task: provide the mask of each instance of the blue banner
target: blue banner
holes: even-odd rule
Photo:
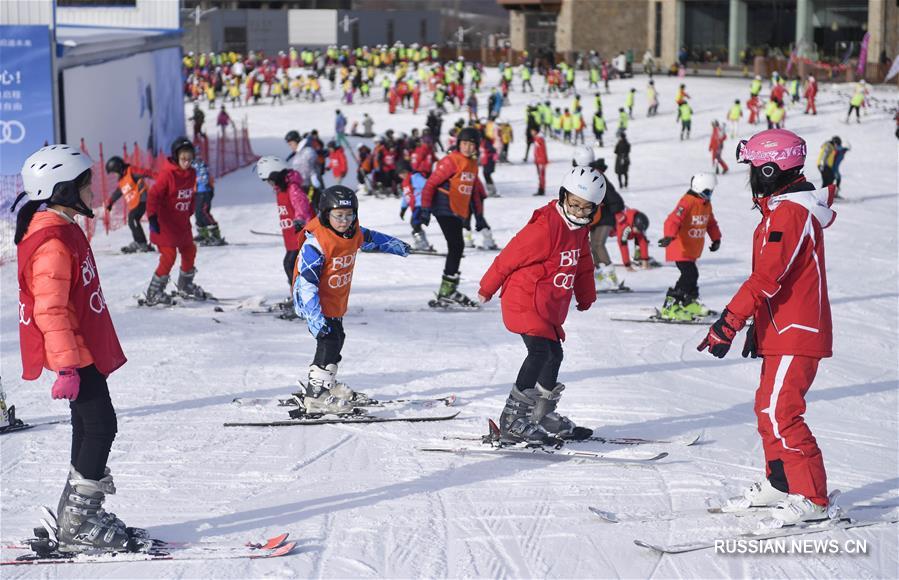
[[[45,26],[4,26],[0,27],[0,174],[7,175],[18,174],[25,159],[47,142],[54,143],[53,100],[49,27]]]

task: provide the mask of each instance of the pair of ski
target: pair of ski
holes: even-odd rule
[[[0,428],[0,435],[2,435],[30,429],[41,426],[48,425],[68,423],[72,420],[69,418],[45,421],[34,423],[27,423],[15,416],[15,407],[14,405],[7,408],[7,419],[8,423]]]
[[[308,414],[295,419],[267,421],[225,422],[224,427],[274,427],[349,424],[363,424],[397,422],[430,422],[452,420],[459,414],[459,410],[426,414],[422,413],[398,416],[378,415],[379,411],[404,406],[414,407],[420,409],[447,407],[453,406],[456,400],[455,394],[450,396],[430,399],[402,399],[374,401],[372,405],[354,409],[355,413],[344,415],[322,415]],[[250,407],[279,406],[298,407],[297,400],[271,398],[267,399],[237,398],[232,401],[237,405]]]
[[[28,539],[20,544],[3,546],[5,548],[15,550],[30,550],[31,552],[17,557],[11,560],[0,560],[0,565],[6,566],[21,565],[106,563],[120,563],[136,561],[171,561],[247,559],[269,559],[284,556],[291,553],[298,544],[294,541],[286,541],[290,533],[283,533],[261,542],[248,542],[244,544],[233,544],[225,542],[167,542],[153,539],[153,545],[148,551],[136,552],[63,552],[54,547],[54,541],[49,539],[44,528],[35,528],[36,537]]]
[[[696,444],[701,438],[701,434],[694,434],[667,440],[627,437],[616,438],[592,435],[592,431],[585,429],[582,433],[591,433],[574,439],[567,439],[563,446],[555,446],[519,443],[509,444],[501,441],[500,430],[492,419],[488,420],[489,434],[482,436],[445,436],[444,440],[471,442],[479,442],[479,444],[470,443],[454,446],[434,446],[419,447],[420,451],[460,454],[493,454],[498,455],[549,456],[564,458],[576,458],[594,460],[610,463],[649,463],[668,457],[668,452],[630,450],[624,451],[599,452],[577,449],[578,444],[593,442],[604,444],[627,446],[654,445],[675,445],[690,446]]]
[[[707,326],[713,324],[716,320],[719,313],[715,311],[710,311],[708,315],[701,317],[695,317],[689,320],[679,320],[664,318],[658,309],[653,309],[654,313],[646,315],[636,314],[637,315],[619,314],[614,314],[610,316],[610,320],[616,321],[649,323],[659,323],[677,325],[698,325]]]

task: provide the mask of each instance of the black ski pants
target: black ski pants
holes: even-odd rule
[[[677,261],[676,265],[680,273],[680,275],[675,286],[675,290],[681,292],[686,299],[695,299],[698,295],[698,281],[699,273],[695,261]]]
[[[527,349],[528,353],[522,364],[515,384],[518,389],[522,391],[533,389],[538,382],[546,389],[553,389],[557,383],[559,370],[563,359],[562,341],[522,334],[523,340]]]
[[[129,211],[127,218],[128,222],[128,226],[131,232],[134,241],[139,244],[146,244],[147,240],[141,224],[141,220],[146,210],[146,203],[142,200],[136,207]]]
[[[283,267],[288,279],[288,283],[291,289],[291,294],[293,291],[293,277],[296,261],[299,254],[299,250],[287,250],[283,260]]]
[[[330,329],[329,333],[317,338],[317,346],[313,361],[314,365],[324,368],[330,364],[338,364],[342,358],[341,353],[345,340],[345,334],[342,322],[342,318],[326,318],[326,324]]]
[[[112,444],[117,432],[117,418],[111,400],[105,376],[99,372],[95,366],[91,365],[78,369],[80,380],[79,396],[70,403],[72,430],[71,453],[71,463],[79,473],[87,479],[98,480],[103,477]]]
[[[442,216],[436,216],[437,221],[446,240],[448,249],[447,256],[445,262],[444,275],[449,276],[454,276],[459,273],[459,269],[464,248],[463,229],[463,220],[455,215],[446,215]]]
[[[211,216],[211,206],[214,195],[214,190],[210,190],[202,192],[197,192],[196,195],[197,196],[195,212],[195,222],[198,227],[208,227],[217,225],[217,221]]]

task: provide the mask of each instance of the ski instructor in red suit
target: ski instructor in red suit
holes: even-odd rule
[[[802,174],[806,153],[806,141],[788,130],[777,129],[760,132],[738,147],[737,161],[750,164],[750,184],[754,201],[762,215],[753,237],[752,274],[741,286],[699,346],[720,359],[726,355],[735,336],[751,316],[755,322],[748,329],[743,357],[763,357],[760,382],[756,395],[755,409],[766,461],[766,478],[752,485],[741,498],[731,500],[743,507],[771,506],[775,527],[826,518],[828,505],[826,474],[821,451],[803,417],[806,407],[805,396],[815,378],[820,359],[832,356],[832,329],[827,287],[823,230],[832,224],[836,213],[830,209],[834,193],[833,187],[817,190]]]

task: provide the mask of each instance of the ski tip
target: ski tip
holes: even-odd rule
[[[620,521],[614,513],[602,510],[598,508],[592,506],[588,506],[589,511],[601,518],[604,522],[611,523],[619,523]]]
[[[277,536],[268,539],[259,549],[265,550],[269,550],[277,548],[283,544],[288,537],[290,533],[284,533]]]
[[[635,545],[655,551],[661,553],[665,551],[657,546],[644,541],[639,539],[634,539],[633,541]]]
[[[268,558],[272,558],[284,556],[292,552],[296,546],[298,542],[292,541],[282,545],[276,549],[260,557]]]
[[[704,436],[704,431],[700,431],[685,441],[685,446],[691,446],[695,445],[699,443],[703,440]]]
[[[654,461],[659,460],[665,458],[669,456],[669,452],[662,452],[649,459],[650,461]]]
[[[489,431],[490,435],[498,439],[500,435],[500,429],[494,420],[489,418],[488,423]]]

